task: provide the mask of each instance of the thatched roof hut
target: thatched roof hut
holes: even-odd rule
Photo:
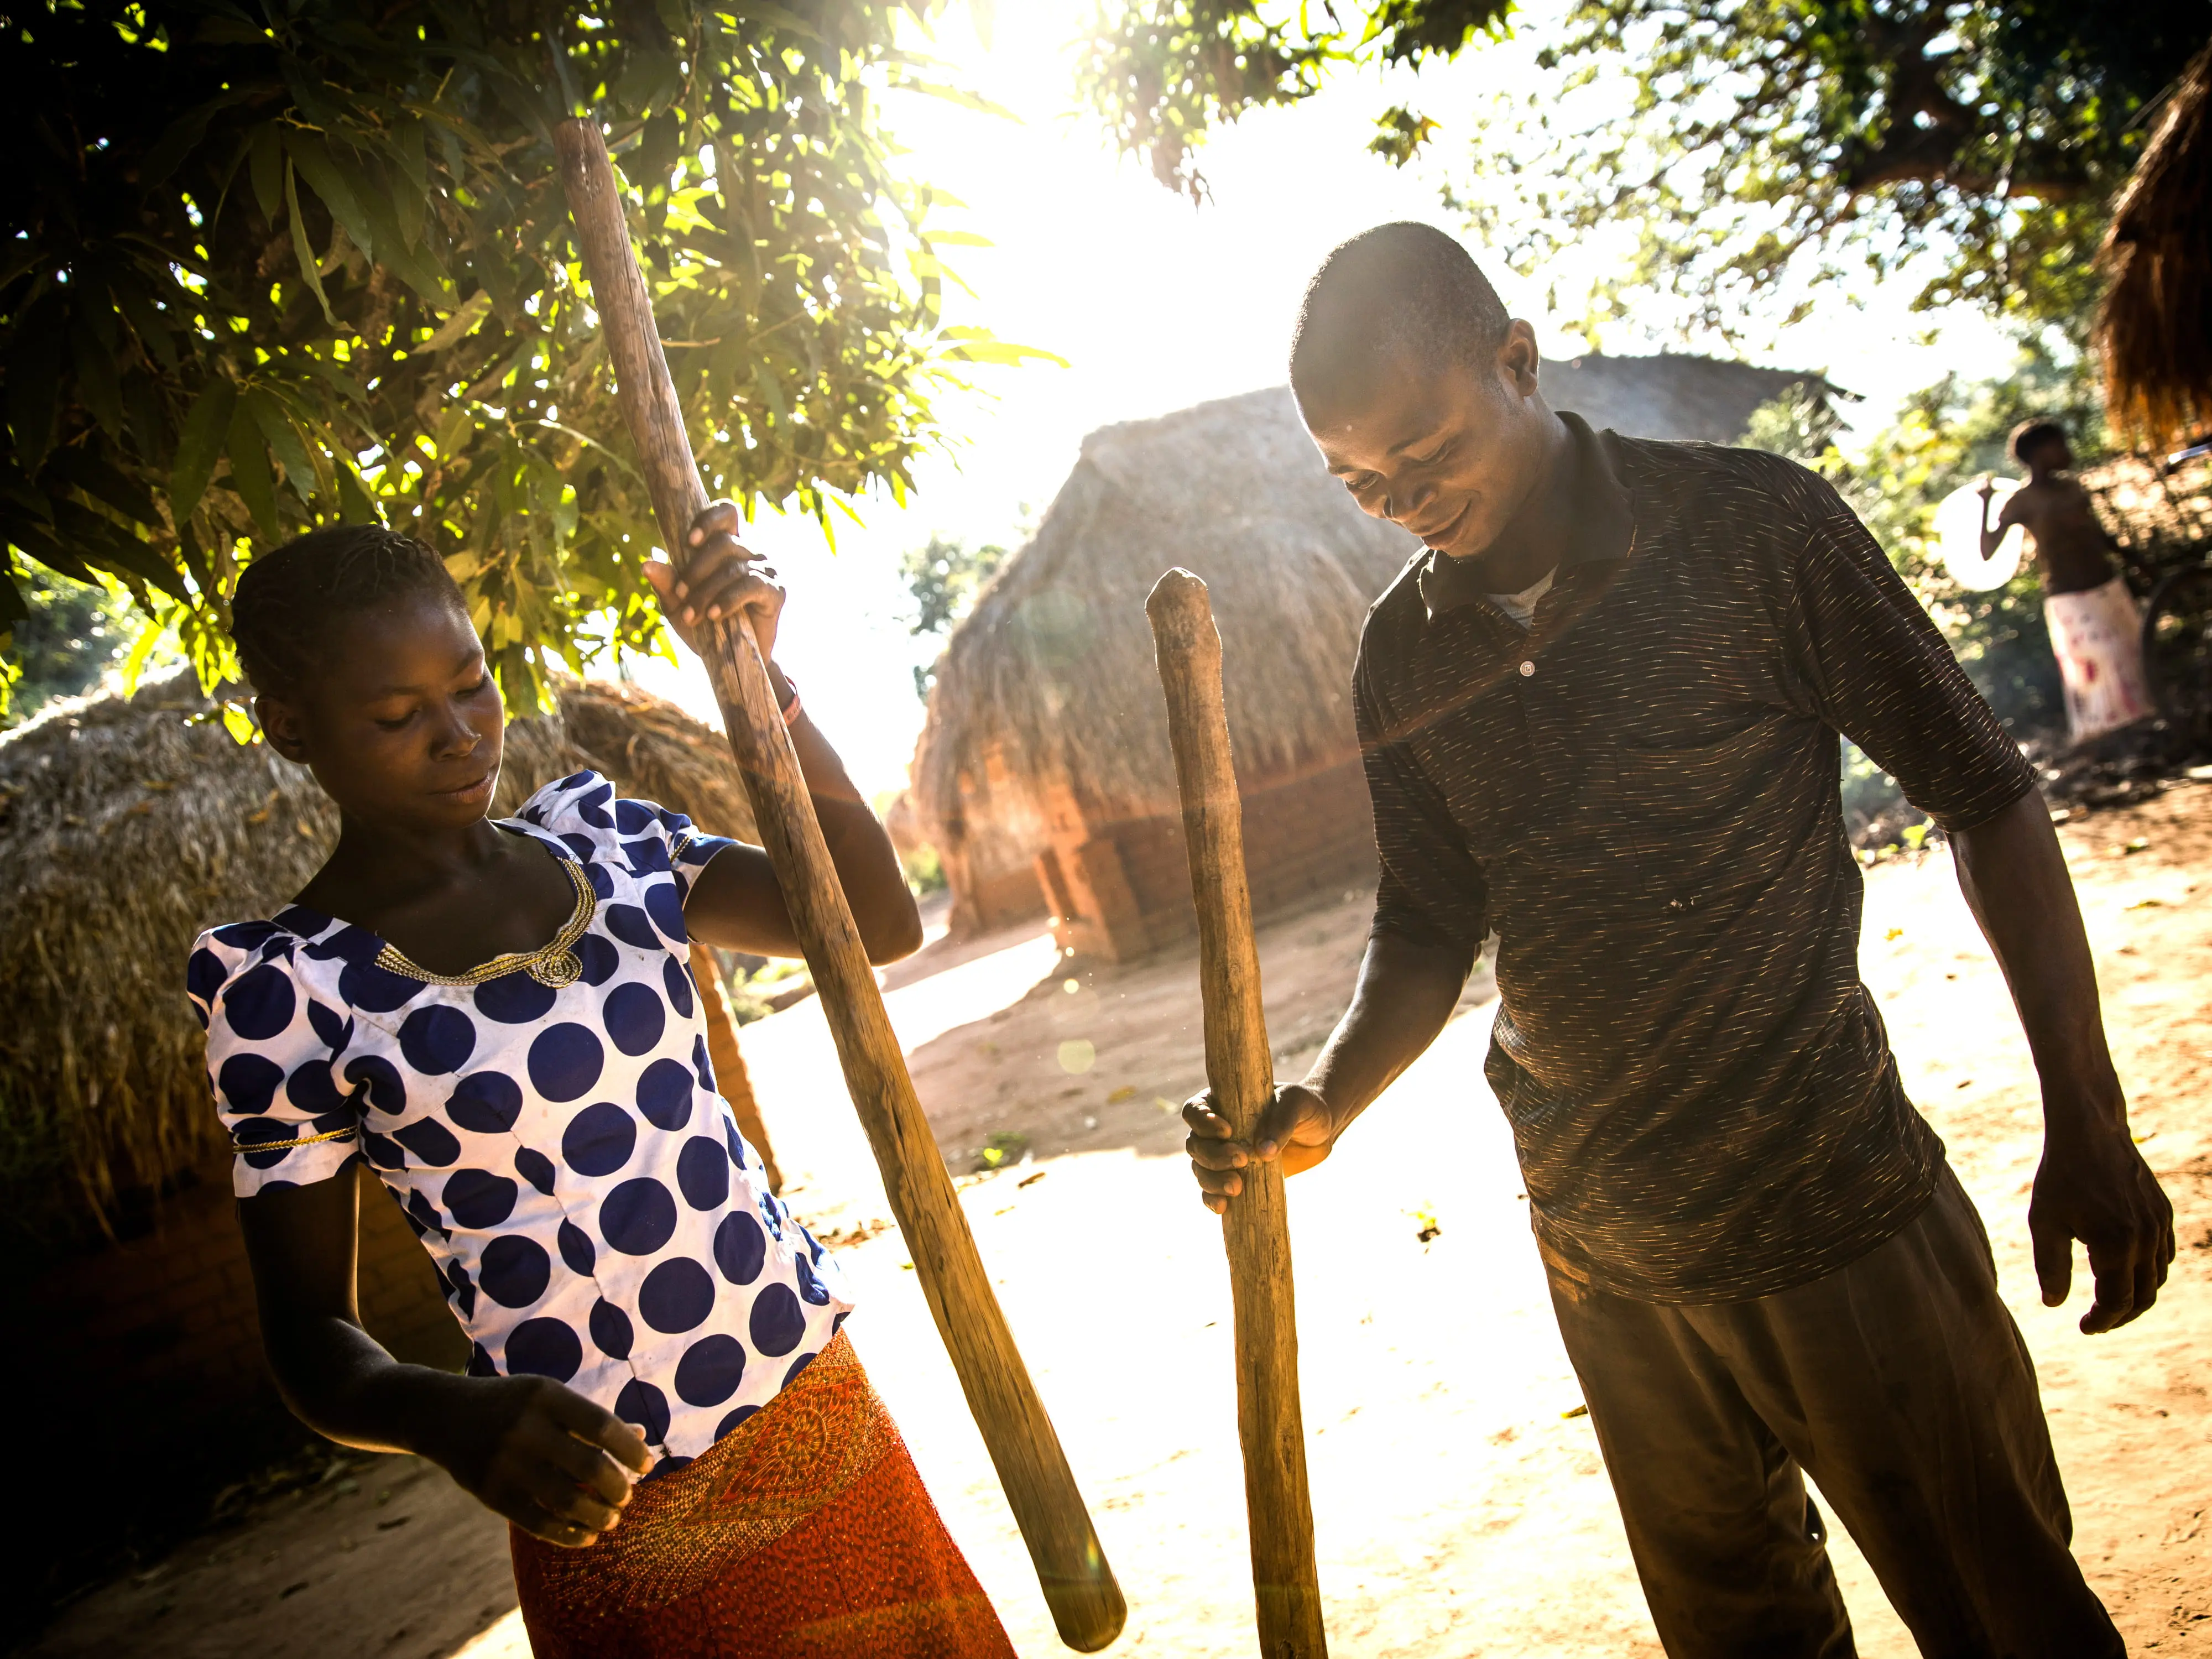
[[[0,1208],[22,1231],[68,1233],[70,1218],[101,1217],[123,1193],[155,1189],[219,1148],[196,1026],[181,993],[182,962],[197,932],[217,921],[268,913],[301,888],[329,852],[337,814],[307,774],[259,744],[241,747],[228,736],[188,674],[148,684],[133,696],[98,696],[59,704],[0,738],[0,1004],[10,1016],[0,1030]],[[559,716],[513,723],[495,811],[510,811],[538,785],[586,765],[605,771],[628,792],[664,801],[717,832],[754,839],[751,812],[722,738],[668,703],[629,685],[570,682],[561,688]]]
[[[2175,82],[2156,130],[2116,204],[2099,260],[2110,279],[2095,326],[2106,380],[2108,417],[2120,431],[2150,447],[2179,446],[2212,428],[2212,42],[2207,45]]]
[[[1008,561],[948,643],[912,769],[912,803],[956,890],[955,926],[989,926],[1048,909],[1067,945],[1117,958],[1170,941],[1188,929],[1188,895],[1176,814],[1175,783],[1143,601],[1161,572],[1180,563],[1209,582],[1225,649],[1229,719],[1247,801],[1247,850],[1256,905],[1264,909],[1347,886],[1373,864],[1349,702],[1349,672],[1366,607],[1419,549],[1404,532],[1364,516],[1322,465],[1285,388],[1273,388],[1093,433],[1031,540]],[[1820,377],[1677,356],[1616,359],[1595,356],[1543,366],[1547,396],[1597,424],[1638,434],[1728,441],[1741,434],[1754,409],[1798,386],[1826,392]]]

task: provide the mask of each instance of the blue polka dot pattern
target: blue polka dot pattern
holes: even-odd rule
[[[647,1325],[663,1333],[681,1333],[694,1329],[705,1322],[713,1307],[716,1291],[711,1276],[696,1261],[685,1256],[663,1261],[647,1275],[638,1294],[638,1309]]]
[[[271,963],[247,971],[229,984],[222,999],[222,1016],[235,1036],[248,1041],[263,1041],[281,1034],[292,1022],[297,1000],[291,980],[283,969]]]
[[[601,1231],[607,1243],[617,1250],[635,1256],[654,1255],[674,1234],[678,1218],[677,1208],[665,1185],[648,1177],[623,1182],[609,1194],[600,1206]]]
[[[507,1232],[493,1238],[483,1249],[477,1279],[482,1291],[503,1306],[514,1309],[528,1308],[540,1299],[550,1281],[551,1264],[546,1251],[535,1239]]]
[[[665,1444],[671,1425],[671,1414],[665,1395],[659,1388],[641,1379],[634,1378],[621,1388],[612,1408],[616,1416],[637,1426],[646,1440],[651,1444]]]
[[[688,1020],[692,1018],[694,1007],[694,984],[688,963],[672,953],[664,959],[662,973],[668,1004],[680,1019]]]
[[[637,904],[615,903],[605,907],[604,912],[607,930],[616,939],[640,949],[658,953],[663,949],[663,944],[645,909]]]
[[[682,945],[688,941],[688,934],[684,923],[682,896],[673,881],[658,881],[647,888],[644,896],[646,910],[653,923],[672,944]]]
[[[595,1302],[589,1316],[589,1328],[595,1344],[606,1356],[618,1360],[629,1358],[634,1340],[634,1326],[629,1316],[621,1309],[602,1298]]]
[[[639,1080],[635,1094],[640,1112],[655,1127],[672,1133],[681,1130],[688,1124],[693,1109],[694,1076],[680,1061],[661,1057],[647,1067]]]
[[[538,1021],[551,1010],[558,995],[554,988],[539,983],[526,971],[516,970],[475,988],[472,1001],[477,1012],[489,1020],[506,1024],[528,1024]]]
[[[629,1159],[636,1142],[636,1121],[629,1113],[612,1103],[600,1102],[586,1108],[570,1121],[561,1138],[562,1162],[578,1175],[597,1177],[610,1175],[621,1169]]]
[[[790,1352],[804,1339],[807,1319],[799,1300],[789,1285],[779,1281],[767,1285],[755,1298],[748,1321],[753,1347],[766,1356],[780,1356]]]
[[[285,1082],[285,1073],[274,1062],[258,1052],[240,1052],[225,1060],[216,1075],[216,1088],[235,1112],[255,1115],[266,1112],[273,1103],[277,1088]],[[289,1138],[281,1134],[276,1139]]]
[[[605,983],[620,969],[621,953],[608,938],[592,932],[579,940],[575,948],[582,968],[582,981],[588,986],[597,987]]]
[[[742,1209],[726,1215],[717,1227],[712,1250],[718,1267],[732,1285],[748,1286],[760,1276],[767,1261],[769,1238],[757,1218]]]
[[[454,1171],[445,1182],[442,1197],[446,1210],[458,1226],[475,1231],[484,1231],[499,1226],[512,1214],[519,1192],[517,1183],[509,1177],[478,1169],[466,1168]]]
[[[615,1047],[624,1055],[637,1056],[654,1051],[666,1026],[668,1008],[659,989],[647,984],[627,982],[610,992],[602,1007],[602,1022]]]
[[[693,1209],[720,1212],[726,1204],[730,1188],[731,1169],[725,1146],[717,1139],[697,1135],[685,1143],[678,1158],[678,1182],[684,1200]]]
[[[574,1331],[560,1321],[548,1316],[526,1320],[508,1334],[505,1345],[507,1368],[509,1375],[538,1375],[565,1383],[575,1376],[583,1358],[582,1344]]]
[[[581,1277],[588,1277],[592,1273],[596,1261],[596,1252],[588,1235],[565,1218],[558,1225],[556,1236],[561,1258],[571,1272]]]
[[[346,1062],[343,1072],[348,1084],[362,1092],[367,1104],[381,1112],[393,1115],[405,1111],[408,1099],[407,1088],[398,1070],[389,1059],[377,1054],[361,1055]]]
[[[453,1007],[434,1005],[416,1009],[403,1022],[398,1035],[401,1053],[410,1066],[416,1072],[432,1075],[458,1072],[467,1060],[476,1044],[476,1029],[467,1015]]]
[[[640,1427],[674,1468],[772,1400],[798,1365],[822,1350],[852,1303],[837,1267],[769,1192],[714,1089],[698,987],[689,970],[680,905],[694,876],[725,842],[695,836],[680,814],[617,798],[605,780],[587,772],[539,793],[506,830],[536,839],[550,856],[577,861],[594,895],[588,928],[572,945],[582,971],[574,983],[555,988],[519,970],[474,988],[440,986],[375,966],[385,943],[370,932],[302,907],[201,936],[183,969],[187,996],[205,1028],[216,1105],[238,1149],[234,1185],[245,1198],[341,1176],[365,1158],[434,1261],[447,1304],[471,1341],[471,1374],[553,1376]]]
[[[678,1363],[674,1375],[674,1392],[684,1403],[702,1407],[720,1406],[735,1393],[742,1378],[747,1356],[737,1339],[719,1332],[691,1344]]]
[[[531,1042],[527,1058],[528,1075],[538,1093],[554,1102],[574,1101],[590,1091],[603,1071],[605,1049],[599,1036],[585,1024],[568,1022],[544,1028]]]
[[[453,1164],[461,1155],[460,1143],[449,1129],[434,1119],[424,1118],[396,1129],[391,1137],[425,1164],[438,1169]]]
[[[513,1130],[521,1115],[525,1100],[520,1085],[510,1077],[501,1072],[478,1072],[463,1079],[447,1098],[445,1115],[459,1127],[478,1134],[500,1135]]]

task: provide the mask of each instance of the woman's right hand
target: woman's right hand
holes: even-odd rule
[[[714,623],[742,617],[751,626],[763,659],[771,659],[786,592],[772,580],[776,573],[737,540],[741,524],[736,503],[725,500],[711,502],[697,514],[689,532],[690,551],[682,574],[660,561],[647,562],[643,570],[661,601],[663,613],[684,644],[697,655],[712,641]]]
[[[540,1376],[455,1379],[450,1395],[439,1402],[435,1444],[423,1448],[472,1497],[526,1532],[558,1547],[589,1546],[618,1522],[636,1478],[651,1468],[652,1455],[635,1429],[564,1385]]]

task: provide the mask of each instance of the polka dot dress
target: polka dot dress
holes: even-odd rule
[[[366,1158],[429,1251],[471,1347],[471,1374],[538,1374],[560,1380],[635,1425],[673,1468],[696,1455],[771,1399],[828,1343],[853,1304],[836,1265],[774,1195],[714,1084],[682,912],[690,880],[729,842],[695,834],[684,817],[615,794],[600,775],[586,771],[545,787],[503,827],[533,837],[564,864],[578,891],[575,915],[550,946],[447,979],[425,973],[367,931],[301,907],[204,933],[189,961],[188,993],[204,1024],[216,1106],[236,1145],[235,1191],[246,1197],[333,1178]]]

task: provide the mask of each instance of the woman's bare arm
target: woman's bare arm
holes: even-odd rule
[[[550,1543],[586,1545],[617,1522],[634,1476],[650,1468],[650,1452],[632,1427],[558,1382],[536,1376],[467,1377],[398,1361],[362,1328],[356,1304],[358,1182],[349,1168],[334,1178],[240,1200],[240,1224],[254,1279],[265,1355],[285,1403],[312,1429],[341,1443],[373,1450],[413,1452],[438,1463],[485,1506]]]

